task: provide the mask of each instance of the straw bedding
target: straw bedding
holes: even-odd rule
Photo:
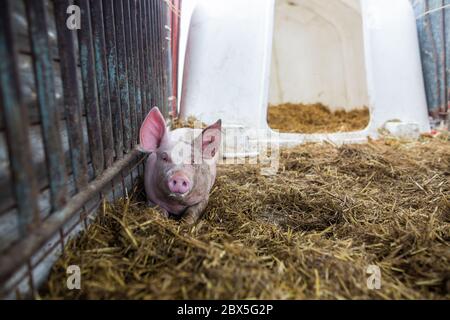
[[[314,104],[294,104],[289,103],[281,105],[268,107],[268,123],[271,128],[279,130],[282,132],[293,133],[319,133],[348,132],[362,130],[368,126],[370,118],[370,114],[368,108],[355,109],[350,111],[340,110],[332,112],[329,108],[320,103]]]
[[[154,210],[145,206],[142,183],[138,184],[129,197],[112,204],[105,203],[94,223],[78,238],[69,243],[64,254],[55,265],[45,286],[41,291],[41,297],[55,299],[269,299],[450,299],[450,144],[447,139],[422,138],[421,142],[407,143],[386,139],[362,145],[337,146],[313,144],[282,151],[279,175],[269,177],[259,175],[258,165],[221,166],[204,218],[194,227],[188,227],[178,221],[164,219]],[[81,290],[68,291],[66,287],[66,267],[73,264],[80,265],[82,274]],[[382,284],[381,290],[368,290],[366,270],[370,264],[381,268]]]

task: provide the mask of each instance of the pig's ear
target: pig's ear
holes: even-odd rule
[[[221,120],[218,120],[217,122],[210,126],[204,129],[201,135],[201,145],[203,158],[208,159],[212,159],[219,151],[221,143]]]
[[[140,146],[143,151],[147,152],[151,152],[156,151],[160,145],[163,138],[166,133],[166,124],[163,116],[159,110],[158,107],[154,107],[149,113],[142,124],[140,131]]]

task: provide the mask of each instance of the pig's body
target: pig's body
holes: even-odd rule
[[[147,198],[153,203],[164,209],[169,213],[176,215],[181,215],[185,212],[187,208],[198,204],[205,199],[207,199],[216,177],[216,162],[217,154],[214,159],[208,160],[203,164],[193,165],[193,187],[190,193],[183,197],[182,196],[172,195],[167,196],[163,182],[165,180],[157,169],[157,154],[153,153],[148,156],[145,168],[145,187]],[[182,143],[187,145],[192,143],[192,137],[196,134],[202,133],[188,128],[183,128],[168,132],[167,139],[161,147],[166,151],[172,149],[174,145]]]
[[[192,224],[200,218],[208,202],[210,192],[216,178],[216,164],[218,157],[221,138],[221,120],[203,130],[197,130],[186,128],[170,131],[166,128],[165,119],[156,107],[150,111],[141,127],[140,140],[142,150],[149,153],[145,168],[145,188],[147,197],[150,203],[159,207],[165,216],[173,215],[182,216],[185,221]]]

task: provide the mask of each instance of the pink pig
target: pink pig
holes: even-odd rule
[[[145,168],[145,189],[149,204],[153,206],[157,205],[167,218],[171,214],[182,217],[187,224],[195,224],[201,216],[207,205],[210,191],[214,183],[216,175],[216,168],[221,140],[221,119],[197,134],[198,130],[186,128],[169,131],[163,117],[158,108],[154,107],[149,113],[143,123],[140,130],[140,146],[142,151],[150,153]]]

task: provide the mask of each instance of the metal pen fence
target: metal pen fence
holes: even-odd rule
[[[148,111],[158,105],[166,116],[173,111],[176,101],[176,80],[171,73],[176,67],[180,1],[144,0],[0,0],[0,298],[18,298],[36,294],[37,288],[44,280],[49,269],[71,236],[87,226],[94,213],[102,202],[124,196],[143,172],[143,157],[136,148],[139,126]],[[79,7],[79,29],[71,29],[67,18],[76,16]]]
[[[425,86],[430,114],[435,119],[439,121],[447,121],[450,126],[449,116],[450,108],[450,85],[449,81],[450,75],[450,0],[410,0],[413,6],[416,16],[424,76]]]

